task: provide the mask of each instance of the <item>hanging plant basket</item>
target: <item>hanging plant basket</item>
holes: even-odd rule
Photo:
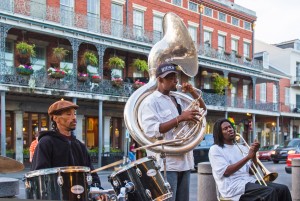
[[[146,61],[144,60],[138,59],[134,59],[133,63],[132,65],[138,70],[144,72],[144,71],[148,71],[148,65]]]
[[[94,83],[99,83],[101,81],[101,77],[98,75],[93,75],[91,78],[91,82]]]
[[[117,68],[121,69],[125,67],[125,61],[122,59],[116,56],[112,57],[111,57],[108,62],[109,67],[112,68]]]
[[[209,74],[208,73],[205,69],[204,71],[202,71],[201,75],[205,77]]]
[[[48,72],[48,76],[51,78],[58,79],[64,78],[67,74],[67,71],[61,68],[62,69],[54,68],[50,67],[47,72]]]
[[[70,52],[62,47],[55,47],[57,48],[53,48],[53,55],[58,61],[62,61],[68,54]]]
[[[35,49],[34,51],[35,45],[33,45],[35,44],[31,45],[23,41],[22,42],[18,42],[16,46],[17,51],[20,57],[23,58],[30,58],[28,57],[33,56],[33,58],[36,54]]]
[[[84,63],[87,65],[97,66],[98,62],[98,58],[97,57],[93,52],[87,51],[86,51],[83,56],[84,60]]]
[[[84,73],[78,73],[77,80],[80,82],[86,82],[88,79],[88,74]]]
[[[21,75],[25,75],[28,76],[32,74],[33,74],[34,71],[31,66],[25,65],[20,65],[16,68],[16,72]]]

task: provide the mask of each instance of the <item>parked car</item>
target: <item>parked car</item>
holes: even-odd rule
[[[296,158],[300,158],[300,147],[297,148],[295,153],[289,153],[286,161],[286,165],[285,169],[286,173],[291,174],[292,172],[292,159]]]
[[[295,152],[295,151],[300,145],[300,138],[295,138],[291,140],[290,140],[286,146],[280,146],[276,149],[274,154],[271,154],[271,157],[274,164],[278,163],[280,161],[286,161],[287,159],[288,154],[296,153]]]
[[[204,138],[198,146],[194,148],[193,152],[194,156],[194,165],[195,169],[197,169],[198,163],[203,162],[207,162],[209,161],[208,154],[210,148],[213,144],[214,143],[213,134],[206,134],[204,137]]]
[[[271,154],[274,154],[275,153],[275,149],[280,145],[277,144],[275,145],[269,145],[261,147],[258,152],[258,159],[261,160],[266,160],[270,161],[272,160],[271,158]]]

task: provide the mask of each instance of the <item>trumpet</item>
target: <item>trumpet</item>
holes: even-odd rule
[[[260,185],[264,185],[267,186],[266,182],[271,182],[275,180],[278,176],[278,173],[276,172],[271,172],[268,170],[267,169],[257,157],[257,164],[261,170],[261,171],[263,175],[262,176],[255,165],[253,165],[253,169],[251,166],[250,168],[252,172],[255,176]],[[244,142],[248,149],[250,149],[250,147],[241,134],[237,133],[236,134],[236,138]],[[242,153],[243,155],[244,153],[240,147],[237,142],[235,142],[239,149]]]

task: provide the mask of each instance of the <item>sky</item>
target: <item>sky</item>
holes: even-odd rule
[[[270,44],[278,43],[282,42],[296,39],[300,39],[300,0],[235,0],[235,3],[256,12],[257,19],[255,27],[255,39],[257,39]]]

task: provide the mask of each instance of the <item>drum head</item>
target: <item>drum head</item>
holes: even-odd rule
[[[60,172],[90,172],[90,168],[89,167],[81,166],[68,166],[66,167],[59,167],[43,169],[31,171],[25,174],[25,178],[29,178],[38,176],[45,175],[54,174]]]

